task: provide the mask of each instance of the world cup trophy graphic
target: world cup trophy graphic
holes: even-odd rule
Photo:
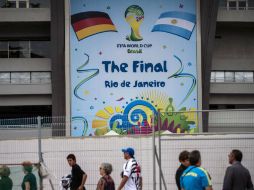
[[[130,35],[125,38],[129,41],[139,41],[143,40],[142,36],[140,34],[139,30],[140,26],[144,19],[144,12],[140,6],[136,5],[132,5],[128,7],[125,12],[125,18],[128,24],[130,25],[131,29],[131,35]]]

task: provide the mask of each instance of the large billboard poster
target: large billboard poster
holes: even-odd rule
[[[194,113],[184,111],[197,110],[198,101],[197,94],[197,79],[196,16],[196,0],[102,0],[70,0],[70,57],[71,113],[72,121],[71,136],[85,136],[104,135],[108,133],[129,134],[151,133],[151,123],[160,123],[161,129],[167,131],[175,133],[191,133],[198,130],[197,117],[193,117]],[[160,118],[156,117],[160,111]],[[155,115],[153,120],[151,115]]]

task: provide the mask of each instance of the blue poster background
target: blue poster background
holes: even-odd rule
[[[71,78],[71,115],[72,119],[71,136],[103,135],[112,130],[119,134],[131,134],[150,133],[151,123],[150,114],[157,114],[158,108],[162,113],[160,119],[163,125],[163,129],[172,132],[193,132],[197,131],[197,118],[191,113],[182,113],[170,115],[163,112],[196,110],[198,102],[197,93],[196,25],[194,25],[190,38],[188,39],[174,33],[159,31],[152,31],[162,13],[177,12],[196,15],[196,0],[161,0],[157,1],[143,0],[136,1],[132,0],[127,1],[125,0],[70,0],[70,20],[73,15],[93,11],[107,13],[117,31],[98,32],[81,40],[77,38],[78,33],[71,22],[70,29],[70,52],[71,62],[70,66]],[[127,38],[131,35],[131,25],[127,22],[125,13],[128,7],[136,5],[143,10],[143,17],[138,17],[143,20],[138,29],[139,33],[142,38],[140,41],[133,41]],[[153,69],[142,70],[146,65],[153,65]],[[170,23],[181,23],[176,19]]]

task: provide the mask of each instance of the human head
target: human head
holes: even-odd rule
[[[32,163],[29,161],[25,161],[22,163],[23,169],[23,171],[26,173],[31,173],[33,168]]]
[[[125,159],[134,158],[134,156],[135,152],[133,148],[129,147],[125,149],[122,149],[123,154],[124,152],[124,157]]]
[[[110,175],[112,171],[112,165],[109,163],[102,163],[100,167],[100,173],[102,176],[106,175]]]
[[[76,163],[76,158],[74,154],[70,154],[67,156],[67,160],[70,167],[71,165],[71,167],[75,165]]]
[[[190,165],[201,166],[201,156],[199,151],[197,150],[195,150],[191,152],[189,156]]]
[[[229,162],[231,164],[235,161],[241,162],[242,160],[242,152],[240,150],[234,149],[234,151],[233,149],[229,155],[228,154]]]
[[[4,165],[0,167],[0,176],[3,177],[8,177],[10,174],[10,170],[8,166]]]
[[[189,166],[190,165],[189,158],[189,154],[191,154],[187,151],[186,150],[182,151],[179,155],[179,162],[185,166]]]

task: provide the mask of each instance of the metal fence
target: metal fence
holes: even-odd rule
[[[74,117],[72,119],[65,117],[38,117],[28,118],[6,119],[0,119],[0,140],[11,139],[38,138],[38,134],[43,138],[65,136],[79,137],[84,136],[100,136],[109,134],[130,135],[142,135],[151,134],[153,131],[152,126],[154,126],[154,130],[158,132],[160,124],[160,130],[165,133],[195,133],[202,132],[202,116],[206,114],[209,119],[209,123],[208,132],[254,132],[254,110],[252,109],[244,110],[217,110],[201,111],[193,110],[185,111],[159,112],[153,115],[145,117],[139,114],[122,115],[120,114],[106,120],[97,120],[94,116]],[[89,129],[88,125],[92,125]]]
[[[179,165],[178,158],[179,153],[184,150],[191,151],[195,149],[200,150],[202,159],[202,166],[207,169],[211,176],[214,189],[221,189],[226,168],[228,166],[227,155],[233,149],[240,149],[243,153],[243,165],[247,167],[250,171],[253,180],[254,177],[254,167],[253,163],[254,155],[254,134],[229,134],[225,135],[207,134],[197,134],[193,135],[187,134],[161,134],[159,142],[159,136],[155,135],[155,145],[159,163],[156,158],[154,164],[154,152],[153,139],[150,135],[132,136],[89,137],[77,138],[63,137],[42,139],[41,146],[41,150],[43,162],[46,166],[48,177],[43,179],[43,189],[47,190],[51,189],[49,178],[52,182],[54,189],[59,189],[60,178],[64,175],[70,173],[70,168],[66,160],[66,156],[70,153],[74,153],[77,158],[77,162],[87,174],[88,178],[85,186],[89,190],[95,189],[98,181],[100,177],[99,172],[99,167],[102,162],[110,162],[113,166],[112,176],[117,187],[121,181],[120,173],[125,162],[121,149],[130,146],[135,149],[135,157],[141,166],[143,181],[145,190],[167,189],[172,190],[176,189],[175,181],[174,177],[176,170]],[[39,161],[38,150],[38,143],[37,139],[30,139],[28,140],[4,140],[0,141],[0,159],[2,164],[20,163],[25,160],[29,160],[35,163]],[[14,182],[17,186],[22,182]]]
[[[253,180],[254,174],[254,163],[253,165],[254,153],[253,147],[254,143],[254,138],[253,134],[226,134],[222,135],[212,134],[199,134],[197,135],[184,135],[180,137],[175,135],[163,135],[160,140],[161,144],[158,150],[160,150],[158,171],[161,170],[161,174],[157,171],[157,175],[159,177],[156,182],[157,186],[160,186],[156,189],[176,189],[175,184],[175,174],[177,163],[176,161],[180,152],[184,150],[192,151],[193,150],[199,150],[201,153],[202,166],[209,172],[214,190],[222,189],[223,181],[226,169],[229,166],[228,161],[228,155],[232,149],[240,149],[243,153],[243,165],[249,169]]]
[[[120,182],[120,174],[124,161],[121,149],[125,147],[134,147],[136,157],[141,166],[144,185],[144,189],[148,190],[165,189],[176,189],[174,178],[175,172],[178,166],[178,156],[181,151],[186,150],[190,151],[196,149],[200,150],[202,158],[202,166],[208,170],[212,177],[214,189],[221,189],[225,172],[227,165],[227,155],[231,149],[238,149],[242,150],[244,156],[243,163],[250,171],[253,179],[254,177],[254,167],[253,163],[254,155],[254,133],[250,133],[254,128],[254,110],[223,110],[218,111],[175,111],[164,113],[158,113],[146,119],[146,122],[134,115],[133,119],[137,121],[135,125],[124,128],[129,122],[117,119],[113,123],[111,128],[104,129],[93,136],[89,136],[89,133],[84,129],[80,136],[73,136],[74,127],[78,127],[76,119],[80,119],[79,122],[86,124],[87,120],[83,118],[75,118],[71,120],[65,117],[46,117],[11,119],[0,119],[0,156],[1,164],[18,164],[25,160],[29,160],[34,163],[40,163],[44,165],[46,176],[43,180],[43,184],[42,189],[51,189],[50,179],[54,189],[59,189],[59,181],[63,175],[70,173],[70,169],[66,161],[66,156],[70,153],[74,153],[77,158],[78,164],[84,169],[88,176],[86,187],[88,189],[95,189],[100,176],[98,171],[99,165],[103,162],[110,162],[113,166],[113,171],[112,175],[117,187]],[[199,133],[196,127],[203,127],[198,125],[203,113],[209,114],[209,129],[217,132],[215,133]],[[16,182],[17,186],[20,182]]]

